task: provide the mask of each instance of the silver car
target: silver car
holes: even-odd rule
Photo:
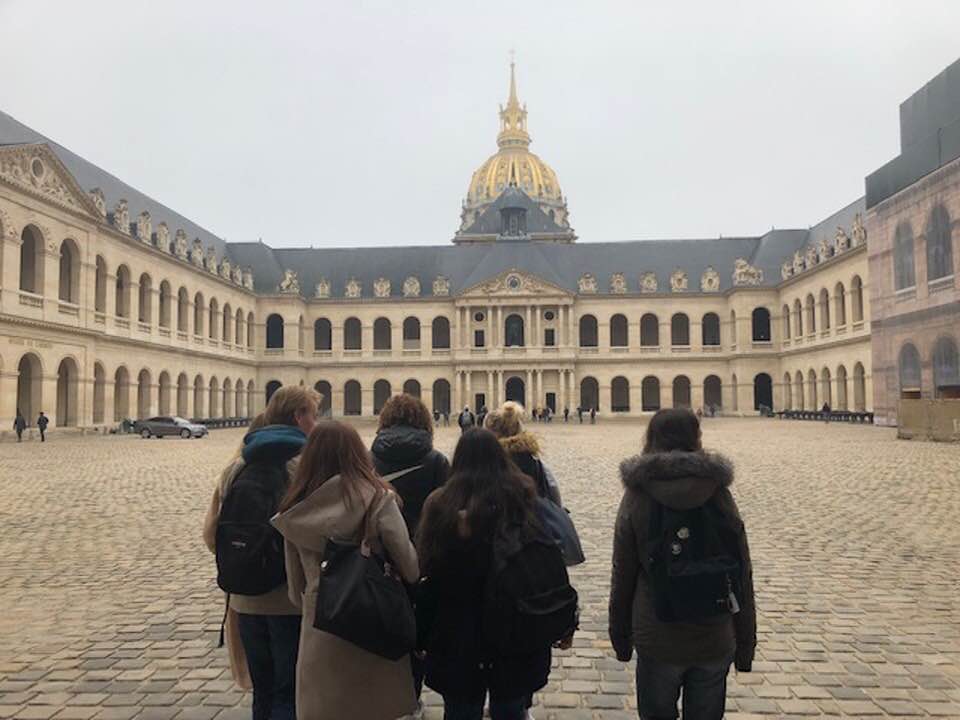
[[[134,426],[134,431],[140,434],[145,440],[151,437],[178,436],[185,439],[205,437],[209,432],[205,425],[193,423],[183,418],[176,416],[158,416],[149,419],[137,421]]]

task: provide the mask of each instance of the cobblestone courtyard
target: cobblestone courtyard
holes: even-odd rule
[[[897,442],[891,430],[860,426],[726,419],[706,422],[705,443],[732,456],[738,468],[734,490],[749,529],[758,595],[760,642],[753,674],[731,677],[728,718],[960,716],[960,446]],[[186,720],[249,717],[244,696],[233,689],[224,652],[215,648],[223,601],[215,586],[212,559],[200,539],[200,526],[215,475],[241,438],[240,430],[223,430],[201,441],[55,436],[48,443],[0,444],[0,718],[175,718]],[[538,429],[583,538],[589,561],[573,572],[583,605],[582,626],[572,651],[557,654],[550,684],[537,698],[536,718],[636,718],[631,670],[613,658],[606,639],[606,609],[612,527],[620,492],[617,462],[638,449],[641,424],[554,425]],[[437,445],[448,452],[457,438],[452,429],[438,431]],[[436,697],[427,695],[428,718],[440,718]]]

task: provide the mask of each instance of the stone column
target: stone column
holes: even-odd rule
[[[557,406],[558,413],[562,413],[565,406],[566,408],[566,371],[561,368],[558,372],[558,408]]]
[[[494,371],[487,371],[486,405],[487,405],[488,409],[494,407],[496,403],[495,397],[494,376]]]
[[[2,427],[6,430],[12,429],[13,424],[16,414],[18,372],[15,366],[13,369],[6,371],[0,370],[0,423],[5,423]]]
[[[331,416],[343,416],[344,412],[344,392],[342,384],[338,386],[331,385]]]
[[[433,342],[432,331],[432,322],[427,322],[425,323],[421,323],[421,354],[430,354],[432,351]],[[432,410],[431,405],[427,408]]]
[[[533,374],[532,370],[528,368],[526,371],[525,394],[525,401],[529,409],[535,407],[533,395],[534,391],[533,384]]]
[[[694,412],[703,407],[704,403],[703,378],[696,382],[691,377],[691,408]]]
[[[343,357],[342,356],[344,345],[344,330],[342,322],[338,322],[337,324],[331,324],[331,347],[333,356],[337,358]]]
[[[403,322],[402,319],[400,323],[395,323],[391,322],[390,336],[391,350],[391,354],[396,355],[402,354],[402,352],[405,347],[403,336]]]
[[[491,348],[496,347],[494,332],[494,307],[488,304],[485,308],[485,313],[487,321],[487,346]]]
[[[362,357],[371,357],[373,354],[373,339],[374,335],[373,330],[373,325],[362,322],[361,329],[361,335]]]
[[[373,384],[369,384],[369,385],[361,387],[361,417],[371,416],[373,412]]]
[[[472,410],[474,401],[472,385],[472,371],[467,370],[465,373],[465,392],[466,396],[463,403],[464,406],[469,406]]]
[[[536,381],[537,391],[536,404],[539,406],[545,406],[545,397],[543,381],[543,369],[537,369],[536,374]]]

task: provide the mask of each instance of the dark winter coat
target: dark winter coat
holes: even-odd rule
[[[27,424],[25,418],[21,415],[17,415],[14,422],[14,430],[20,432],[27,428]]]
[[[516,435],[499,438],[499,442],[514,463],[520,470],[534,481],[538,495],[552,501],[558,506],[562,506],[562,502],[559,487],[553,475],[539,457],[540,453],[540,447],[535,435],[527,431],[522,431]]]
[[[37,426],[42,432],[46,429],[49,422],[48,416],[43,415],[38,417],[37,422]]]
[[[449,473],[449,463],[443,454],[433,449],[431,435],[428,431],[407,426],[394,426],[379,431],[374,439],[371,450],[376,470],[381,476],[419,465],[423,466],[397,478],[391,483],[401,499],[401,511],[412,538],[415,534],[423,505],[430,493],[444,484]]]
[[[751,566],[746,533],[735,502],[728,488],[733,480],[733,465],[721,455],[704,452],[673,452],[642,455],[624,461],[620,468],[625,490],[616,521],[609,613],[609,635],[618,657],[628,659],[634,646],[639,656],[671,664],[686,664],[721,660],[735,652],[735,666],[742,671],[750,670],[756,643],[756,617]],[[649,521],[654,501],[673,509],[687,510],[713,501],[733,527],[739,528],[742,575],[741,611],[734,615],[721,615],[698,622],[662,622],[656,618],[647,570]]]
[[[540,652],[506,657],[492,657],[486,648],[482,624],[485,588],[492,555],[490,539],[466,537],[465,521],[460,523],[461,535],[445,555],[442,564],[421,570],[426,575],[418,598],[417,615],[421,649],[426,650],[426,684],[438,693],[456,698],[470,698],[481,696],[484,689],[488,689],[494,698],[508,700],[531,694],[546,685],[550,670],[551,650],[548,646]],[[431,498],[424,507],[424,522],[431,522]]]

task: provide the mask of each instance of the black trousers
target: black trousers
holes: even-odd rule
[[[253,720],[296,720],[296,669],[300,635],[301,615],[259,615],[240,613],[238,617],[238,626],[253,686],[253,699],[252,714]]]

